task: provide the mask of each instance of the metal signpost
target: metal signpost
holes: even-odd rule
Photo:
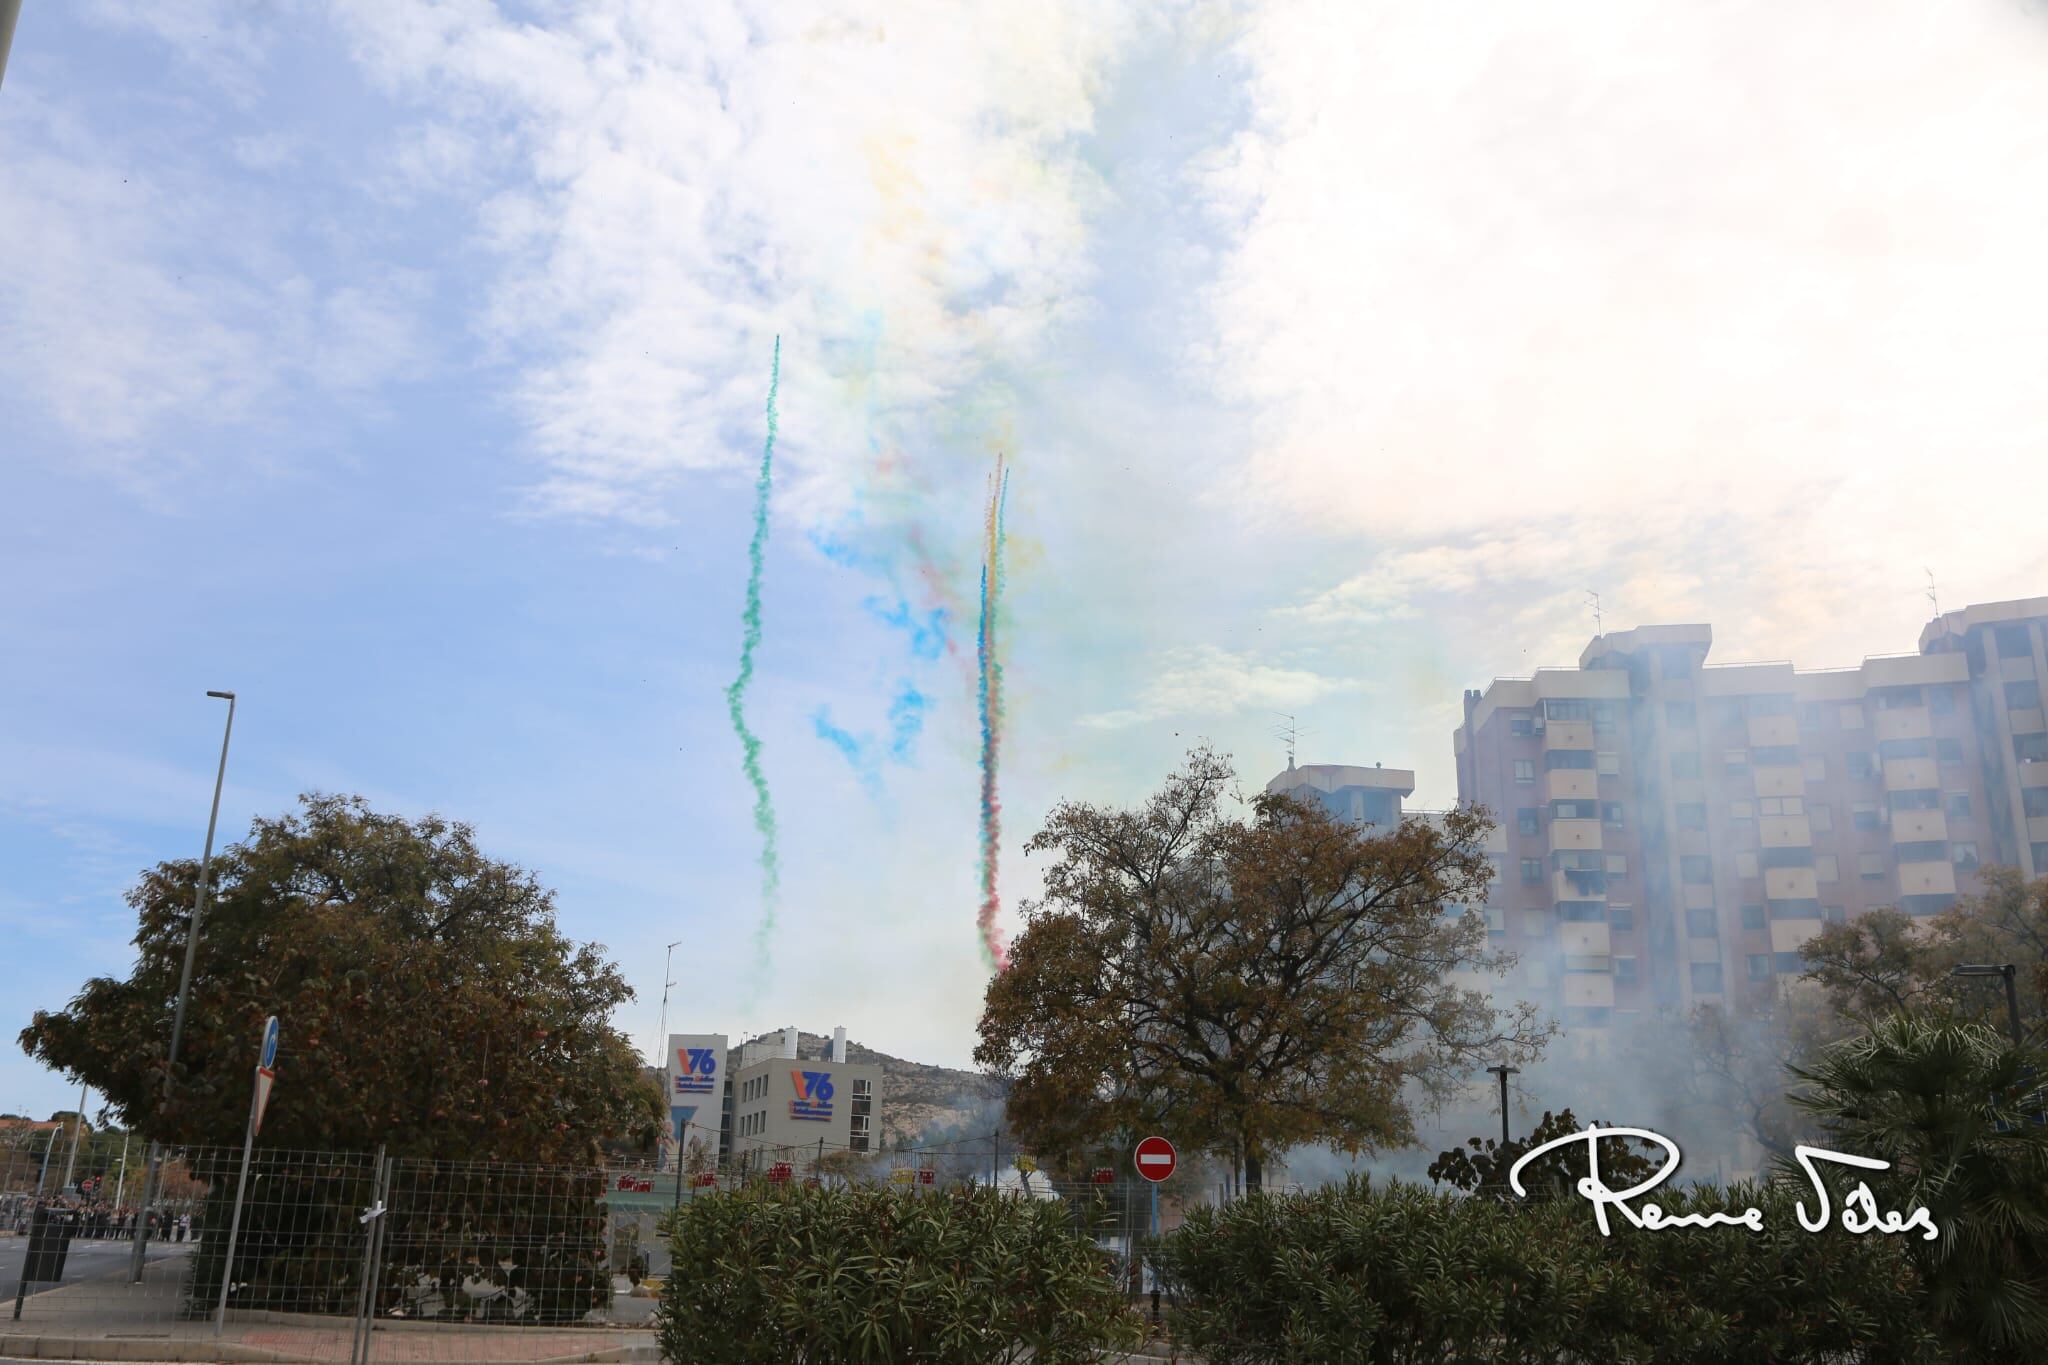
[[[275,1064],[280,1025],[276,1016],[269,1016],[264,1028],[238,1182],[222,1270],[222,1280],[215,1317],[216,1335],[222,1333],[228,1297],[232,1283],[232,1269],[254,1138],[259,1129],[275,1077]]]
[[[1139,1175],[1151,1184],[1150,1237],[1156,1241],[1159,1234],[1159,1209],[1158,1196],[1159,1184],[1171,1176],[1177,1166],[1177,1151],[1165,1137],[1154,1135],[1140,1141],[1134,1151],[1134,1165]],[[1158,1296],[1155,1288],[1153,1300],[1153,1314],[1156,1322],[1158,1316]]]

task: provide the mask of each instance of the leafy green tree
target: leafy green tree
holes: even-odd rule
[[[1426,1172],[1430,1179],[1459,1190],[1503,1201],[1517,1200],[1508,1178],[1514,1166],[1526,1153],[1585,1129],[1568,1108],[1553,1116],[1548,1110],[1526,1138],[1501,1143],[1491,1138],[1470,1137],[1464,1147],[1442,1151]],[[1572,1193],[1590,1169],[1584,1145],[1575,1144],[1540,1155],[1523,1170],[1520,1183],[1531,1199],[1552,1198]],[[1602,1182],[1614,1190],[1626,1189],[1651,1176],[1662,1163],[1662,1153],[1637,1139],[1602,1139],[1599,1155]]]
[[[432,816],[416,821],[375,813],[359,798],[307,796],[296,813],[256,821],[248,839],[223,851],[197,954],[181,1057],[173,1072],[165,1060],[198,868],[185,860],[150,869],[127,897],[138,914],[137,959],[128,977],[89,980],[65,1010],[37,1013],[19,1041],[34,1058],[88,1081],[129,1125],[181,1152],[210,1197],[199,1221],[224,1227],[263,1018],[280,1017],[279,1077],[256,1150],[256,1170],[272,1196],[247,1207],[235,1276],[241,1301],[289,1311],[343,1312],[357,1294],[359,1207],[369,1189],[361,1158],[291,1158],[286,1153],[367,1153],[382,1143],[393,1158],[440,1159],[401,1165],[405,1187],[392,1193],[385,1282],[388,1298],[419,1278],[471,1257],[529,1296],[535,1321],[573,1322],[608,1300],[599,1163],[602,1141],[625,1133],[652,1144],[663,1099],[608,1016],[631,992],[597,947],[570,942],[555,926],[553,897],[526,871],[483,855],[468,827]],[[187,1285],[191,1311],[210,1309],[223,1273],[224,1238],[203,1238]],[[474,1163],[522,1163],[523,1176],[508,1185]]]
[[[1821,1121],[1836,1149],[1889,1162],[1893,1169],[1868,1178],[1883,1207],[1902,1212],[1924,1206],[1937,1222],[1937,1240],[1907,1239],[1924,1283],[1928,1314],[1948,1338],[1952,1359],[2018,1362],[2048,1359],[2048,1127],[2041,1123],[2048,1097],[2040,1082],[2044,1053],[2016,1047],[1995,1027],[1902,1012],[1878,1021],[1867,1034],[1833,1045],[1811,1066],[1795,1066],[1792,1073],[1803,1085],[1794,1102]]]
[[[166,1093],[165,1057],[197,876],[192,860],[166,862],[145,873],[127,899],[138,915],[135,964],[126,978],[95,978],[63,1010],[37,1013],[19,1039],[30,1056],[88,1082],[120,1117],[149,1137],[180,1145],[239,1143],[248,1108],[257,1041],[266,1015],[281,1018],[280,1077],[266,1116],[262,1142],[277,1147],[361,1151],[386,1143],[393,1153],[532,1162],[591,1162],[603,1137],[629,1131],[650,1141],[660,1119],[660,1097],[644,1082],[634,1050],[608,1017],[632,992],[596,946],[574,944],[555,927],[553,897],[529,873],[479,852],[471,828],[432,816],[416,821],[374,813],[360,798],[308,796],[297,813],[256,821],[249,838],[215,857],[216,888],[202,930],[181,1057]]]
[[[1062,803],[1026,851],[1056,855],[1010,961],[988,987],[976,1060],[1009,1080],[1008,1117],[1028,1147],[1049,1157],[1085,1151],[1114,1134],[1169,1128],[1181,1147],[1242,1156],[1248,1190],[1260,1189],[1264,1162],[1292,1146],[1324,1142],[1351,1153],[1413,1141],[1412,1102],[1449,1094],[1479,1061],[1532,1058],[1546,1037],[1529,1005],[1503,1012],[1466,975],[1507,969],[1507,960],[1488,953],[1483,920],[1457,908],[1481,901],[1491,871],[1480,849],[1488,820],[1470,809],[1377,834],[1281,796],[1258,795],[1242,816],[1223,808],[1235,776],[1226,759],[1201,749],[1136,811]]]
[[[1923,921],[1895,909],[1878,909],[1839,925],[1829,925],[1800,949],[1810,978],[1820,983],[1837,1012],[1867,1023],[1899,1010],[1937,1011],[2005,1027],[2007,1006],[2002,991],[1980,980],[1958,980],[1950,972],[1960,963],[2014,964],[2018,967],[2019,1003],[2024,1027],[2039,1028],[2048,998],[2048,877],[2027,883],[2013,869],[1994,867],[1983,869],[1984,890]]]

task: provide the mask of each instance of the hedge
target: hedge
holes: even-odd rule
[[[1199,1209],[1154,1249],[1153,1260],[1173,1301],[1170,1320],[1178,1343],[1212,1365],[1430,1361],[1850,1361],[1871,1363],[1938,1359],[1906,1250],[1898,1238],[1803,1232],[1792,1210],[1798,1190],[1749,1186],[1659,1191],[1667,1212],[1763,1209],[1763,1232],[1737,1227],[1640,1231],[1617,1218],[1612,1238],[1601,1237],[1588,1204],[1570,1197],[1515,1206],[1397,1184],[1381,1187],[1357,1179],[1302,1196],[1255,1196],[1218,1209]]]
[[[1143,1326],[1113,1277],[1113,1267],[1063,1205],[978,1189],[922,1193],[890,1189],[758,1185],[696,1198],[677,1213],[670,1235],[672,1270],[663,1287],[655,1324],[665,1359],[700,1365],[918,1365],[923,1362],[967,1365],[1028,1359],[1048,1365],[1090,1361],[1143,1340]]]

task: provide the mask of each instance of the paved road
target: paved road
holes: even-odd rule
[[[95,1240],[73,1239],[67,1258],[64,1284],[71,1284],[119,1272],[127,1266],[133,1249],[132,1242],[124,1240]],[[19,1276],[26,1254],[28,1239],[24,1236],[0,1237],[0,1319],[9,1313],[19,1284]],[[147,1248],[146,1257],[153,1263],[165,1257],[190,1253],[195,1243],[168,1243],[152,1240]],[[28,1287],[31,1295],[57,1286],[37,1283]]]

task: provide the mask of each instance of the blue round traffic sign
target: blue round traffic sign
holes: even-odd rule
[[[274,1067],[279,1035],[279,1020],[274,1015],[267,1018],[262,1041],[259,1065],[262,1069],[268,1070]]]

